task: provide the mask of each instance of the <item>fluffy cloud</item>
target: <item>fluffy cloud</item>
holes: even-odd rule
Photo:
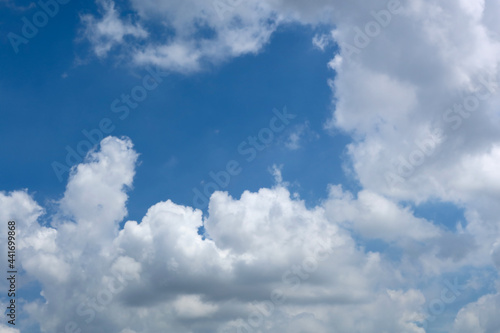
[[[351,193],[345,193],[340,186],[332,186],[330,189],[330,200],[327,201],[326,206],[330,215],[332,220],[338,223],[348,223],[352,224],[352,229],[358,232],[363,236],[370,239],[381,239],[389,242],[393,242],[409,238],[415,240],[423,241],[440,235],[440,230],[430,222],[425,220],[414,217],[412,212],[406,208],[399,207],[393,202],[375,193],[365,190],[359,192],[357,200],[354,199]]]
[[[451,253],[459,253],[456,247],[451,251],[444,247],[433,254],[433,240],[426,240],[427,249],[418,253],[421,270],[425,272],[449,270],[453,271],[464,265],[487,266],[497,261],[498,221],[498,200],[499,186],[497,174],[499,135],[499,121],[500,43],[498,22],[492,22],[490,11],[499,5],[494,1],[415,1],[407,1],[396,15],[385,16],[386,27],[381,28],[378,34],[369,33],[377,18],[366,9],[365,19],[352,24],[339,24],[331,34],[342,50],[329,65],[337,72],[331,83],[337,101],[330,126],[342,129],[351,134],[355,140],[348,148],[354,173],[364,189],[358,196],[358,201],[371,192],[377,193],[369,202],[381,210],[386,204],[376,204],[378,195],[388,196],[394,200],[409,200],[418,203],[431,199],[452,202],[466,209],[467,223],[464,230],[458,227],[459,238],[449,241],[450,235],[440,235],[437,244],[469,243],[465,256],[443,259]],[[455,322],[455,332],[497,332],[500,326],[494,314],[498,309],[497,295],[488,295],[461,310]],[[361,220],[354,220],[351,227],[365,236],[370,229]],[[381,236],[388,237],[398,229],[393,227]],[[382,3],[372,5],[376,11],[385,9]],[[397,225],[403,227],[405,218],[399,218]]]
[[[280,184],[254,193],[245,191],[238,200],[223,192],[215,192],[210,200],[209,215],[204,217],[201,211],[167,201],[154,204],[140,222],[127,221],[121,230],[118,223],[126,213],[127,190],[131,189],[137,156],[129,140],[109,137],[102,141],[100,150],[89,153],[85,162],[74,168],[58,210],[50,216],[50,226],[43,226],[38,222],[43,211],[25,191],[2,194],[1,211],[18,221],[23,240],[19,255],[24,278],[40,280],[42,292],[38,300],[24,303],[23,310],[39,323],[43,332],[81,329],[96,332],[157,332],[165,329],[183,332],[230,332],[259,329],[263,332],[290,331],[348,332],[357,331],[370,332],[391,331],[421,333],[426,332],[418,325],[428,316],[423,309],[428,291],[425,282],[468,262],[464,257],[452,258],[446,254],[446,239],[460,235],[449,235],[429,221],[414,217],[410,210],[370,191],[361,191],[356,197],[337,186],[331,186],[329,198],[319,206],[309,208]],[[360,234],[366,239],[380,239],[403,251],[402,259],[394,260],[382,252],[369,251],[360,246],[353,234]],[[205,240],[197,232],[202,224],[206,230]],[[416,245],[425,241],[428,246],[419,249]],[[78,207],[79,198],[90,198]],[[495,247],[491,252],[495,258],[497,252]],[[464,252],[474,252],[473,246]],[[93,232],[91,226],[103,234]],[[421,284],[423,289],[412,287]]]
[[[497,332],[500,325],[500,319],[497,317],[500,310],[500,294],[490,295],[481,297],[478,301],[471,304],[460,310],[455,321],[452,333],[458,333],[473,332],[490,333]]]
[[[494,1],[414,1],[405,2],[397,14],[383,17],[385,28],[379,12],[387,9],[383,3],[374,2],[372,8],[378,15],[366,8],[363,19],[338,24],[331,37],[340,45],[340,52],[329,65],[337,74],[330,84],[336,97],[333,116],[329,126],[351,133],[355,140],[348,148],[354,174],[364,189],[358,196],[358,202],[372,193],[367,207],[376,207],[379,211],[388,205],[376,198],[381,195],[397,200],[409,200],[418,203],[429,200],[450,201],[466,209],[466,228],[457,227],[458,235],[443,234],[431,236],[438,241],[426,240],[426,249],[420,249],[415,257],[407,258],[424,272],[455,271],[463,265],[487,266],[497,262],[498,212],[497,206],[499,189],[497,173],[499,134],[500,78],[499,65],[500,43],[498,22],[492,22],[490,11],[499,5]],[[494,313],[498,310],[497,295],[488,295],[461,310],[455,323],[455,332],[498,332],[499,324]],[[393,226],[386,231],[375,229],[381,235],[373,234],[363,219],[351,219],[351,227],[364,236],[390,237],[398,229]],[[457,258],[448,256],[460,253],[454,244],[463,244],[469,249]],[[409,235],[401,235],[400,239],[416,234],[410,230],[420,224],[416,221],[406,225]],[[379,33],[369,33],[378,19],[380,23]],[[400,216],[397,225],[403,227],[407,218]],[[384,223],[390,223],[389,215],[384,215]],[[346,195],[336,191],[336,197]],[[352,204],[345,207],[348,212]]]
[[[364,187],[401,199],[422,201],[432,197],[459,203],[472,200],[480,192],[490,195],[498,190],[497,177],[488,172],[497,162],[496,152],[498,143],[498,115],[496,111],[500,102],[498,94],[500,41],[495,31],[483,21],[488,6],[493,6],[493,1],[458,2],[446,1],[410,1],[388,20],[388,25],[378,35],[371,37],[365,33],[376,22],[367,9],[365,21],[358,22],[358,30],[340,24],[333,34],[342,49],[331,66],[338,72],[332,84],[337,101],[331,125],[353,134],[357,140],[348,148],[357,177]],[[386,10],[381,3],[378,10]],[[479,182],[470,180],[479,178]]]
[[[168,330],[182,332],[226,332],[241,327],[258,327],[263,332],[290,331],[425,332],[417,324],[427,318],[422,308],[442,274],[459,274],[464,267],[498,268],[498,217],[500,146],[499,88],[500,25],[495,15],[500,7],[496,0],[362,1],[262,1],[130,1],[135,16],[125,19],[113,2],[99,2],[103,10],[99,17],[84,16],[85,35],[101,58],[116,48],[137,65],[155,64],[170,70],[188,73],[240,55],[259,52],[279,25],[288,22],[317,25],[331,24],[332,28],[312,41],[321,49],[333,41],[341,48],[328,65],[336,74],[330,82],[335,98],[332,116],[325,126],[351,134],[354,142],[348,146],[349,163],[362,188],[356,195],[331,185],[330,195],[320,206],[309,208],[281,185],[253,193],[246,192],[238,199],[217,191],[210,200],[209,215],[168,201],[154,204],[140,222],[129,220],[121,231],[117,225],[126,215],[127,190],[131,187],[137,155],[127,139],[106,138],[100,149],[74,170],[50,227],[37,223],[43,211],[26,192],[0,193],[2,219],[19,219],[24,236],[20,255],[27,275],[42,282],[43,298],[25,305],[28,313],[40,322],[43,331],[60,331],[76,325],[94,332],[155,332]],[[454,332],[497,332],[498,294],[493,293],[463,307],[456,317]],[[418,204],[431,199],[451,202],[465,209],[466,224],[449,231],[439,227],[435,222],[416,217],[402,202]],[[372,240],[382,241],[390,251],[367,251],[362,245]],[[268,305],[278,290],[286,292],[286,303]],[[204,224],[208,237],[203,241],[196,231]],[[162,27],[163,34],[153,35],[148,26]],[[317,257],[319,247],[325,256]]]
[[[288,190],[281,185],[254,193],[246,192],[238,200],[218,191],[211,197],[208,217],[203,217],[201,211],[175,204],[170,201],[157,203],[150,208],[141,222],[128,221],[121,230],[117,223],[126,213],[126,192],[131,187],[137,156],[129,140],[109,137],[102,141],[100,150],[89,153],[85,162],[74,168],[58,210],[50,217],[51,226],[42,226],[37,220],[43,211],[25,191],[2,195],[2,211],[19,221],[19,230],[24,239],[19,261],[26,278],[39,280],[42,285],[42,293],[38,300],[26,303],[23,310],[40,323],[42,332],[64,331],[78,328],[90,331],[156,332],[162,330],[185,332],[223,332],[245,327],[259,327],[263,332],[316,330],[327,332],[333,327],[342,332],[357,330],[376,332],[382,330],[408,332],[423,332],[414,323],[424,317],[421,307],[425,299],[420,291],[408,288],[400,268],[379,253],[361,249],[341,221],[347,209],[339,205],[339,196],[323,206],[307,208],[304,202],[291,196]],[[351,218],[364,218],[370,213],[354,203],[352,198],[343,194]],[[409,213],[387,202],[381,211],[387,211],[388,217],[413,219]],[[436,231],[423,220],[416,223],[415,237],[433,237]],[[202,225],[206,226],[207,238],[203,240],[197,230]],[[385,221],[374,219],[373,223],[384,227]],[[102,234],[97,235],[91,226]]]

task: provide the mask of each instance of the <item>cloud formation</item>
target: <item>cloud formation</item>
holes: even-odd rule
[[[89,154],[85,162],[74,169],[58,211],[50,217],[51,226],[43,226],[36,221],[44,212],[26,192],[4,193],[0,202],[5,216],[19,221],[19,231],[23,240],[19,250],[19,260],[26,275],[41,282],[43,291],[39,300],[25,303],[24,310],[39,322],[43,331],[63,331],[68,327],[97,332],[131,330],[139,332],[155,332],[162,330],[213,332],[235,329],[241,325],[258,325],[251,318],[261,306],[269,303],[273,292],[280,291],[285,299],[259,326],[269,332],[291,327],[317,328],[326,332],[328,326],[347,331],[361,326],[355,319],[363,314],[348,316],[351,308],[360,307],[373,318],[368,327],[418,332],[411,318],[417,318],[423,297],[417,290],[408,290],[393,276],[394,268],[377,253],[364,251],[358,247],[348,231],[327,217],[326,210],[320,206],[309,210],[300,199],[292,199],[287,189],[280,186],[255,193],[245,192],[240,199],[231,198],[226,192],[216,192],[210,199],[209,216],[203,217],[202,212],[167,201],[154,204],[140,222],[128,221],[121,231],[118,224],[126,212],[126,191],[130,186],[137,156],[129,140],[107,137],[101,144],[101,150]],[[395,308],[393,321],[382,320],[378,315],[381,303]],[[198,232],[200,225],[205,225],[208,237],[203,241]]]
[[[41,282],[43,292],[38,300],[26,302],[23,309],[40,324],[43,332],[88,331],[97,332],[234,332],[243,331],[282,332],[426,332],[422,326],[428,315],[424,308],[437,299],[438,282],[450,275],[466,276],[469,296],[475,294],[474,279],[485,285],[492,282],[462,273],[464,269],[494,270],[494,279],[498,279],[500,231],[498,227],[500,182],[499,93],[500,24],[494,15],[500,8],[495,0],[473,0],[345,1],[183,1],[131,1],[134,18],[124,17],[112,1],[100,1],[102,16],[84,16],[85,33],[98,57],[105,57],[115,48],[137,65],[153,64],[174,71],[190,73],[244,54],[259,52],[280,24],[291,23],[332,26],[312,42],[325,51],[329,42],[340,46],[328,66],[336,72],[330,83],[334,96],[332,115],[325,127],[343,131],[354,137],[348,148],[349,163],[363,190],[353,194],[334,184],[329,186],[329,197],[316,207],[308,207],[282,184],[234,198],[221,191],[212,194],[207,217],[198,210],[168,201],[153,204],[141,221],[127,221],[121,230],[118,225],[126,216],[127,191],[131,189],[138,156],[129,139],[109,137],[73,171],[56,213],[47,216],[26,190],[0,194],[0,219],[17,219],[21,237],[19,260],[27,278]],[[498,331],[499,281],[487,294],[463,299],[454,323],[448,323],[452,332],[493,332]],[[409,203],[417,204],[431,200],[452,203],[465,209],[465,221],[454,228],[444,228],[439,222],[416,217]],[[147,27],[162,25],[163,34],[153,35]],[[198,233],[200,225],[207,229],[204,241]],[[384,244],[379,248],[369,246],[374,241]]]
[[[236,332],[244,329],[264,332],[317,330],[321,332],[378,331],[424,332],[417,324],[427,316],[422,308],[426,300],[423,290],[413,287],[431,277],[435,277],[466,262],[464,257],[452,260],[442,253],[447,232],[426,219],[415,218],[410,210],[369,191],[358,192],[357,198],[337,186],[332,186],[329,198],[320,206],[309,208],[282,185],[252,193],[246,191],[238,200],[223,192],[215,192],[210,199],[208,217],[198,210],[166,201],[153,205],[141,221],[127,221],[121,230],[118,224],[126,214],[127,191],[131,189],[137,156],[129,139],[109,137],[102,141],[100,150],[89,153],[85,162],[74,168],[63,197],[59,202],[57,211],[48,217],[49,225],[38,223],[45,212],[26,192],[2,193],[0,203],[3,218],[18,220],[22,242],[19,248],[19,261],[26,277],[41,282],[43,292],[38,300],[25,302],[23,310],[40,323],[43,332],[74,330],[101,332],[157,332],[163,330],[186,332]],[[395,260],[383,252],[365,250],[354,235],[359,233],[364,239],[380,239],[404,251],[402,259]],[[203,224],[206,230],[205,240],[197,232]],[[428,242],[428,248],[415,247],[422,241]],[[423,276],[413,275],[420,265]]]

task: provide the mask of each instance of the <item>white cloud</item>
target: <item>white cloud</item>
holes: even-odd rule
[[[500,43],[494,32],[482,22],[484,5],[489,6],[491,2],[466,2],[438,1],[409,1],[400,14],[393,16],[391,23],[363,49],[356,55],[349,57],[345,47],[340,55],[351,60],[334,63],[337,74],[332,84],[337,100],[331,125],[354,134],[357,139],[349,148],[356,174],[363,186],[401,199],[422,200],[432,197],[458,202],[466,196],[474,197],[480,191],[490,192],[497,178],[467,166],[476,161],[494,163],[494,158],[489,151],[498,143],[498,114],[494,111],[500,102],[499,95],[493,95],[479,100],[475,95],[488,96],[488,89],[483,83],[486,76],[492,76],[498,82]],[[335,32],[336,40],[340,45],[353,44],[356,36],[351,30],[352,26],[339,24]],[[402,159],[409,161],[414,170],[411,176],[403,176],[404,182],[388,183],[384,176],[390,173],[402,175],[396,171],[403,165]],[[437,129],[445,136],[446,140],[437,140],[430,152],[421,157],[421,142],[431,139]],[[468,178],[477,176],[487,178],[472,187],[465,188],[462,179],[466,173]],[[457,103],[464,104],[464,116],[446,112]],[[362,28],[374,18],[366,17],[366,22],[359,21],[357,25]],[[466,108],[472,108],[479,101],[475,111],[467,113]],[[458,123],[459,129],[451,128]]]
[[[23,253],[36,256],[24,262],[27,273],[43,282],[45,300],[28,304],[27,311],[41,323],[43,331],[55,331],[71,319],[94,332],[133,330],[139,332],[177,331],[210,332],[245,323],[255,301],[266,302],[274,288],[290,287],[281,278],[294,265],[301,265],[311,243],[321,239],[332,247],[332,254],[312,273],[297,277],[301,287],[289,291],[288,299],[261,328],[265,332],[281,331],[398,332],[424,332],[414,323],[423,319],[424,292],[414,287],[466,267],[489,268],[498,263],[498,217],[500,146],[499,84],[500,78],[500,44],[497,0],[412,0],[402,3],[402,9],[390,15],[391,1],[315,1],[255,0],[235,3],[221,17],[210,1],[195,0],[183,1],[132,0],[136,21],[122,19],[112,2],[104,2],[102,17],[85,16],[86,34],[98,56],[105,56],[114,46],[123,45],[124,55],[139,65],[153,64],[184,73],[203,69],[206,62],[217,63],[240,55],[259,52],[280,24],[291,22],[315,25],[332,23],[332,36],[342,51],[328,64],[337,74],[330,82],[335,98],[332,116],[326,126],[351,134],[354,140],[347,150],[354,173],[362,188],[356,195],[331,186],[330,197],[317,207],[309,208],[280,185],[254,193],[244,192],[239,200],[219,191],[211,197],[208,218],[199,211],[167,201],[154,204],[140,223],[129,220],[121,231],[117,225],[126,215],[126,189],[131,186],[137,156],[128,140],[109,138],[102,142],[102,148],[74,170],[52,228],[39,226],[35,221],[44,211],[24,192],[0,194],[3,219],[17,218],[27,231]],[[490,294],[462,308],[456,319],[454,331],[498,332],[498,294]],[[466,224],[451,231],[442,230],[431,221],[416,217],[400,201],[419,203],[432,199],[453,203],[465,209]],[[83,303],[87,308],[106,293],[107,283],[118,275],[128,287],[121,292],[111,294],[113,300],[82,318],[73,310]],[[364,250],[357,240],[379,239],[401,252],[400,259]],[[149,24],[164,25],[167,37],[154,37],[144,28]],[[188,308],[196,310],[196,320],[182,320]],[[196,230],[204,224],[210,238],[202,240]],[[300,134],[290,138],[290,147],[299,148]],[[326,41],[318,37],[315,44],[323,48]],[[53,263],[52,269],[38,263]],[[63,274],[55,276],[54,269],[60,269]]]
[[[167,201],[154,204],[140,223],[128,221],[120,231],[117,222],[124,218],[127,188],[131,186],[137,156],[129,140],[109,137],[102,141],[100,150],[90,153],[85,162],[74,169],[58,212],[54,213],[52,227],[43,227],[34,221],[19,254],[23,259],[19,261],[28,276],[41,282],[43,299],[27,303],[23,310],[40,323],[43,332],[61,331],[67,324],[95,332],[121,331],[156,332],[163,330],[186,331],[216,331],[233,326],[240,321],[248,323],[249,317],[255,314],[255,304],[267,304],[276,288],[283,290],[287,298],[285,304],[277,305],[262,329],[267,332],[286,329],[329,331],[332,326],[339,331],[363,330],[367,332],[389,331],[420,332],[413,324],[414,319],[422,317],[418,306],[423,302],[421,293],[405,287],[399,270],[378,253],[366,252],[358,247],[348,231],[330,214],[341,213],[341,208],[306,207],[304,202],[293,198],[282,185],[255,193],[245,192],[238,200],[218,191],[211,197],[208,217],[202,218],[202,212]],[[14,192],[9,196],[21,200],[15,215],[36,218],[41,210],[25,192]],[[197,232],[203,221],[209,237],[203,241]],[[396,215],[405,213],[387,203]],[[425,222],[414,226],[427,232]],[[91,226],[103,233],[99,235],[91,231]],[[106,214],[98,207],[108,207]]]
[[[72,170],[65,194],[60,203],[61,210],[65,216],[70,218],[78,224],[78,230],[94,237],[95,242],[99,242],[100,238],[116,234],[116,226],[126,216],[127,212],[125,205],[128,196],[123,190],[131,187],[134,174],[134,167],[138,156],[132,149],[132,143],[128,140],[123,141],[112,137],[103,139],[100,152],[91,152],[86,158],[87,163],[78,165]]]
[[[494,295],[487,295],[482,297],[476,302],[470,304],[463,308],[458,314],[454,324],[452,332],[457,333],[475,332],[482,333],[492,333],[497,332],[500,325],[500,319],[498,316],[500,309],[500,294],[496,294]]]
[[[187,73],[202,69],[205,63],[218,63],[241,55],[258,53],[268,42],[272,34],[281,23],[298,21],[304,23],[331,22],[331,7],[327,1],[318,1],[315,5],[305,1],[291,2],[277,0],[269,1],[260,0],[240,1],[216,0],[160,1],[156,0],[138,1],[131,1],[131,9],[137,13],[137,24],[123,22],[112,1],[98,0],[103,9],[99,17],[89,15],[82,17],[86,30],[85,37],[92,42],[95,53],[99,56],[104,56],[114,45],[127,45],[123,54],[138,65],[154,64],[170,70]],[[129,35],[139,38],[147,37],[145,28],[148,24],[164,30],[158,38],[149,33],[150,38],[138,43],[133,40],[127,40],[123,37]],[[325,4],[329,9],[325,10]]]
[[[113,1],[109,0],[98,0],[102,13],[102,19],[96,20],[92,15],[85,15],[81,17],[82,22],[84,25],[84,37],[90,41],[94,49],[95,54],[99,57],[104,57],[115,46],[123,43],[125,37],[130,36],[140,39],[146,38],[149,34],[139,25],[135,25],[130,22],[126,22],[120,18],[119,14],[116,9]]]
[[[439,236],[442,232],[430,222],[424,219],[414,217],[413,212],[406,208],[400,207],[390,200],[370,191],[364,190],[358,193],[358,197],[356,201],[351,193],[342,191],[341,187],[337,186],[330,187],[330,198],[325,205],[329,212],[332,221],[351,224],[353,229],[368,239],[382,239],[386,241],[393,242],[403,240],[406,238],[422,241]]]
[[[330,64],[337,74],[331,85],[335,95],[335,108],[330,126],[351,133],[355,141],[348,148],[354,173],[364,190],[359,193],[357,201],[368,199],[361,211],[371,208],[369,218],[358,217],[352,218],[351,227],[365,237],[396,239],[418,235],[439,239],[439,244],[468,243],[457,239],[449,241],[447,235],[437,231],[425,221],[404,222],[413,214],[398,212],[390,201],[408,200],[417,203],[433,200],[453,202],[466,210],[466,224],[464,229],[457,228],[462,237],[472,237],[466,252],[458,257],[448,257],[452,253],[459,254],[458,247],[452,246],[451,250],[444,247],[435,253],[435,242],[429,239],[425,240],[426,248],[418,251],[418,260],[407,258],[419,267],[415,272],[432,274],[449,270],[453,271],[468,264],[480,268],[491,264],[491,253],[496,261],[496,250],[493,246],[500,234],[498,226],[498,184],[497,169],[500,126],[498,111],[500,103],[498,84],[500,77],[500,40],[498,36],[498,22],[493,23],[487,8],[496,8],[496,1],[414,1],[403,2],[403,8],[379,34],[371,38],[362,37],[353,27],[365,28],[373,20],[367,8],[363,19],[353,20],[353,15],[348,15],[336,25],[334,35],[341,48],[341,53]],[[494,294],[464,308],[459,314],[455,323],[455,332],[497,332],[500,326],[494,314],[499,308]],[[381,229],[373,228],[373,222],[378,220],[376,211],[384,212]],[[346,45],[354,45],[364,39],[369,41],[355,52]],[[348,216],[350,205],[343,206],[339,203]],[[377,2],[378,10],[383,9],[383,4]],[[356,202],[351,196],[347,202]]]

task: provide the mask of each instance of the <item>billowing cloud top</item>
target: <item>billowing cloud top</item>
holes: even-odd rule
[[[257,328],[270,332],[314,329],[326,332],[333,327],[341,331],[360,329],[367,325],[365,317],[371,318],[368,325],[375,330],[419,332],[414,320],[422,317],[419,308],[425,300],[420,291],[406,287],[400,269],[377,253],[363,251],[343,224],[351,220],[364,221],[367,214],[387,214],[388,221],[372,221],[388,229],[381,236],[397,243],[398,234],[409,242],[438,239],[444,235],[427,220],[416,221],[408,211],[380,197],[378,205],[366,206],[365,196],[377,196],[372,193],[363,194],[357,199],[337,188],[323,206],[308,209],[302,200],[291,198],[289,191],[280,185],[254,193],[246,192],[238,199],[231,198],[227,193],[217,192],[211,197],[208,217],[203,218],[202,212],[167,201],[158,203],[151,207],[141,222],[128,221],[121,230],[118,224],[126,212],[126,190],[130,187],[137,157],[129,140],[109,137],[102,141],[100,151],[91,153],[85,162],[74,168],[58,213],[51,217],[53,226],[42,226],[36,221],[45,213],[26,192],[2,193],[0,199],[3,217],[20,221],[18,228],[22,241],[19,248],[19,261],[27,277],[36,279],[43,284],[42,299],[24,304],[24,310],[41,323],[42,331],[58,332],[68,327],[95,332],[144,332],[173,331],[221,332]],[[414,234],[404,235],[398,226],[391,231],[392,219],[398,219],[403,225],[413,223]],[[369,222],[361,222],[355,227],[370,234]],[[202,224],[206,227],[207,237],[204,241],[197,231]]]

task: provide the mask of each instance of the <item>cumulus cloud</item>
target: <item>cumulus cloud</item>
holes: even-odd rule
[[[400,201],[424,202],[431,199],[452,202],[466,209],[467,224],[456,242],[466,236],[476,240],[474,244],[469,242],[467,255],[461,259],[449,257],[451,261],[459,260],[459,265],[491,265],[491,252],[496,257],[496,247],[491,250],[499,235],[497,202],[499,190],[497,175],[491,172],[498,162],[499,124],[498,109],[500,102],[498,83],[500,79],[499,65],[500,45],[498,22],[493,23],[488,10],[497,7],[496,1],[415,1],[404,2],[397,14],[389,15],[390,9],[381,2],[373,2],[374,13],[366,10],[363,18],[354,23],[338,24],[332,33],[340,47],[340,52],[329,65],[337,73],[331,84],[335,97],[334,112],[328,126],[350,133],[355,141],[347,147],[354,173],[364,190],[358,194],[358,201],[371,192]],[[489,295],[466,307],[460,312],[455,323],[455,332],[495,332],[500,326],[493,312],[497,311],[496,295]],[[437,270],[434,254],[430,256],[434,242],[427,240],[426,254],[420,253],[423,271],[456,270],[449,260]],[[361,219],[353,219],[352,228],[365,236],[370,231]],[[372,197],[368,202],[380,209],[387,206]],[[441,257],[458,251],[442,248],[436,256]],[[390,227],[391,231],[377,237],[388,237],[398,229]],[[410,229],[422,223],[407,225],[409,234],[416,234]],[[438,238],[441,245],[449,237],[442,234]],[[379,33],[374,33],[374,23],[378,21]],[[397,224],[401,226],[406,225],[401,215]],[[381,19],[380,10],[385,10],[385,18]]]
[[[494,295],[488,295],[481,297],[478,301],[468,305],[459,312],[455,320],[452,332],[454,333],[477,332],[492,333],[498,331],[498,327],[500,327],[500,319],[497,317],[500,310],[500,294],[496,294]]]
[[[410,287],[464,264],[463,258],[452,260],[442,254],[446,233],[430,221],[414,217],[412,211],[376,193],[361,191],[355,196],[336,185],[330,188],[330,196],[321,205],[308,208],[302,200],[292,196],[283,183],[254,193],[245,191],[239,199],[222,192],[215,192],[210,199],[209,214],[204,217],[201,211],[167,201],[154,204],[141,221],[127,221],[121,230],[118,224],[126,215],[127,191],[131,189],[137,156],[129,139],[108,137],[103,140],[99,150],[90,152],[85,161],[74,168],[58,210],[50,216],[50,226],[42,226],[38,221],[44,210],[25,192],[2,193],[1,212],[19,221],[19,232],[24,235],[19,261],[26,278],[39,280],[42,286],[40,298],[25,304],[23,310],[39,323],[43,332],[61,331],[68,327],[96,332],[157,332],[165,329],[183,332],[230,332],[239,329],[259,329],[264,332],[289,331],[349,332],[360,330],[367,332],[393,331],[423,333],[424,329],[417,324],[428,316],[422,308],[426,301],[423,290]],[[380,239],[404,251],[403,259],[395,261],[383,253],[364,249],[354,235],[359,233],[366,239]],[[416,250],[415,245],[424,241],[428,243],[427,249]],[[206,231],[204,240],[197,232],[203,224]],[[98,236],[91,228],[103,232]],[[419,269],[423,275],[413,274]]]
[[[422,241],[438,236],[441,232],[438,228],[428,221],[414,217],[413,213],[408,208],[400,207],[393,202],[375,193],[365,190],[358,193],[358,198],[354,199],[351,193],[343,191],[341,187],[333,185],[330,189],[330,200],[328,200],[326,205],[333,221],[340,223],[348,223],[352,224],[352,229],[358,232],[363,236],[370,239],[382,239],[386,241],[393,242],[407,238]]]
[[[44,211],[25,191],[2,194],[1,211],[20,221],[19,230],[25,240],[19,254],[19,262],[27,277],[40,281],[42,288],[40,298],[25,305],[23,310],[40,323],[42,332],[60,331],[72,327],[98,332],[157,332],[161,330],[204,332],[220,332],[255,325],[267,333],[286,329],[297,332],[314,329],[326,332],[333,328],[341,332],[363,329],[368,332],[388,331],[421,332],[415,322],[425,316],[420,308],[425,299],[422,293],[406,285],[399,267],[377,252],[366,251],[360,247],[342,222],[350,211],[350,218],[365,219],[378,208],[365,208],[352,202],[353,198],[343,192],[322,206],[307,208],[304,202],[292,196],[282,184],[253,193],[245,192],[238,200],[223,192],[215,192],[210,200],[209,216],[203,216],[201,211],[166,201],[153,205],[141,221],[127,221],[121,231],[117,223],[125,217],[127,193],[131,186],[137,155],[128,139],[108,137],[101,142],[100,150],[90,152],[85,161],[74,168],[58,210],[50,218],[51,226],[42,226],[37,220]],[[397,228],[393,237],[389,232],[392,217],[412,220],[411,213],[387,202],[380,209],[382,215],[385,211],[389,222],[375,218],[372,223],[386,229],[391,240],[402,234]],[[426,221],[415,221],[415,238],[433,237],[437,231]],[[198,228],[204,224],[206,231],[205,240],[198,233]],[[346,205],[336,206],[342,197]],[[92,227],[101,232],[98,236]]]
[[[473,200],[479,192],[489,196],[497,190],[497,177],[488,172],[496,162],[496,148],[498,144],[498,106],[500,102],[498,83],[500,78],[498,58],[500,47],[497,27],[485,22],[486,8],[494,5],[492,1],[453,2],[449,1],[409,1],[402,6],[398,13],[391,16],[382,2],[374,4],[375,13],[385,11],[387,27],[378,23],[380,33],[370,35],[370,31],[377,21],[367,8],[364,20],[359,20],[356,26],[339,24],[332,34],[342,49],[331,64],[337,74],[332,84],[336,99],[335,110],[329,126],[342,129],[358,139],[348,147],[356,175],[363,187],[404,200],[424,201],[431,197],[458,203]]]
[[[20,253],[25,273],[43,284],[43,297],[26,305],[26,311],[39,322],[44,332],[62,330],[65,325],[76,325],[94,332],[154,332],[163,331],[194,332],[225,332],[241,327],[257,327],[263,332],[291,331],[346,332],[426,332],[418,324],[427,318],[422,308],[432,287],[430,280],[457,273],[465,267],[498,268],[498,216],[500,147],[499,94],[500,24],[495,15],[500,5],[494,0],[325,1],[209,1],[195,0],[183,1],[131,0],[134,17],[124,19],[112,1],[103,2],[100,16],[84,16],[85,34],[99,57],[105,56],[115,47],[137,65],[154,64],[171,70],[187,73],[245,54],[259,52],[279,25],[290,22],[332,27],[314,39],[316,47],[325,48],[330,35],[340,49],[328,66],[336,72],[330,83],[334,96],[332,115],[324,127],[344,131],[354,138],[347,150],[353,174],[363,189],[352,194],[333,184],[329,196],[317,207],[307,207],[302,200],[292,197],[284,184],[234,198],[220,191],[211,196],[208,217],[200,211],[167,201],[154,204],[141,221],[127,221],[122,230],[117,226],[126,216],[127,190],[131,189],[137,155],[128,139],[106,138],[84,163],[74,169],[58,211],[49,227],[38,222],[44,211],[26,192],[0,193],[1,218],[19,220],[25,237]],[[498,332],[498,290],[461,308],[453,328],[455,332]],[[465,225],[448,231],[429,220],[416,217],[404,202],[418,204],[432,199],[456,204],[465,210]],[[383,241],[393,252],[368,250],[362,245],[371,240]],[[165,33],[154,36],[145,26],[162,26]],[[278,289],[286,296],[286,302],[271,302]],[[298,148],[300,135],[290,138],[290,148]],[[204,241],[197,232],[202,224],[207,232]]]

